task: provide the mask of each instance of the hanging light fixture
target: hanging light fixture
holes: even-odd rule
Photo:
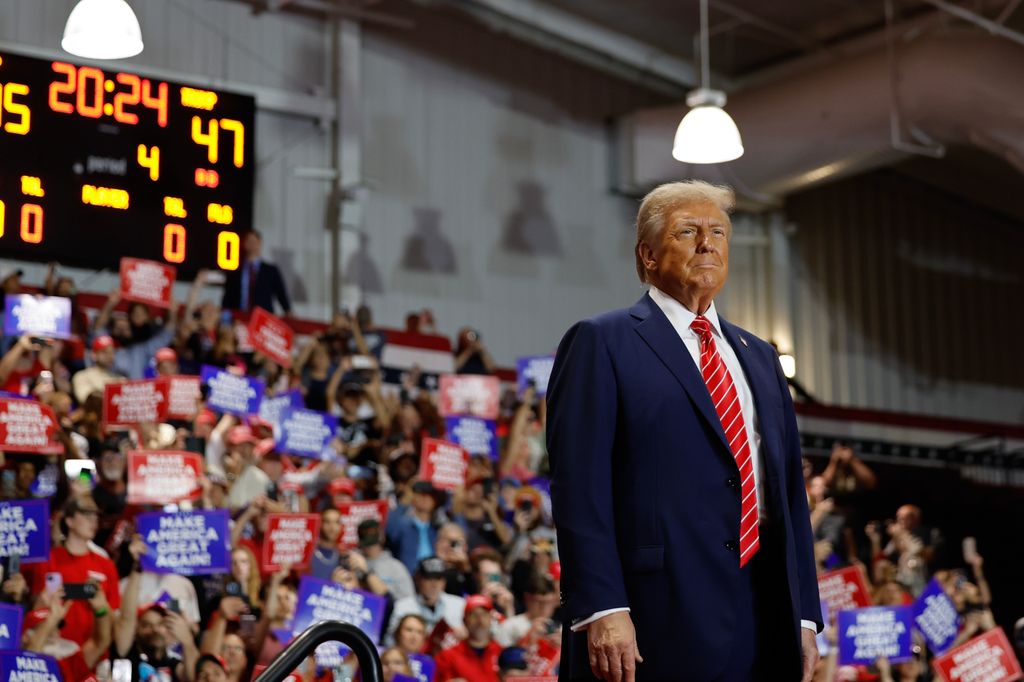
[[[143,44],[139,22],[134,12],[125,0],[80,0],[72,10],[66,24],[61,45],[64,50],[76,56],[94,59],[120,59],[134,56],[142,52]]]
[[[701,87],[688,93],[686,101],[691,110],[684,116],[677,129],[672,152],[673,157],[681,162],[699,164],[721,163],[739,158],[744,152],[739,131],[734,121],[723,109],[727,98],[723,91],[710,89],[708,10],[708,0],[700,0],[701,23],[700,32],[701,76]]]

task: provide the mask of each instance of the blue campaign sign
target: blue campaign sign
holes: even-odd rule
[[[208,407],[213,410],[243,416],[258,414],[265,389],[264,382],[254,377],[238,376],[220,368],[204,365],[201,369],[201,382],[209,387]]]
[[[937,580],[933,579],[915,602],[913,609],[914,624],[924,637],[931,651],[936,655],[941,654],[951,647],[959,632],[960,618],[954,604]]]
[[[293,632],[300,633],[312,625],[324,621],[335,620],[353,624],[370,637],[374,643],[379,643],[386,601],[383,597],[360,590],[349,590],[337,584],[321,580],[308,576],[303,576],[300,581],[298,595],[298,602],[293,622]]]
[[[19,555],[22,563],[44,562],[49,559],[50,541],[49,500],[44,499],[27,500],[0,501],[0,558],[7,557],[15,554]]]
[[[546,396],[547,387],[554,361],[554,355],[521,357],[517,359],[517,370],[518,390],[519,396],[524,393],[528,384],[532,382],[535,387],[538,396]]]
[[[6,295],[5,302],[4,332],[5,336],[20,336],[24,335],[63,338],[71,336],[71,299],[60,297],[38,296],[26,294]]]
[[[275,434],[278,434],[280,420],[282,413],[289,408],[300,408],[304,407],[304,399],[300,389],[293,389],[286,392],[280,393],[271,397],[264,397],[260,405],[259,412],[259,416],[263,419],[267,421],[273,426]]]
[[[57,661],[51,656],[23,651],[0,651],[0,682],[19,682],[23,680],[35,682],[62,682],[63,678]]]
[[[0,603],[0,650],[21,648],[21,640],[23,616],[23,611],[21,605],[7,604]],[[4,580],[8,577],[4,575]]]
[[[884,656],[892,663],[904,662],[912,658],[912,606],[880,606],[859,609],[838,611],[837,621],[840,665],[871,665],[880,657]]]
[[[392,682],[419,682],[419,678],[405,675],[401,673],[396,673],[392,678]]]
[[[308,409],[291,407],[284,410],[280,415],[279,428],[275,428],[275,446],[279,451],[312,458],[321,459],[338,427],[338,418],[332,415]]]
[[[490,457],[493,461],[497,461],[499,457],[498,441],[496,433],[496,421],[469,416],[450,416],[445,418],[446,429],[448,440],[457,444],[472,455],[482,455]]]
[[[317,667],[328,670],[336,669],[341,666],[345,658],[352,653],[350,649],[338,642],[328,641],[318,646],[314,653],[314,656]]]
[[[142,569],[157,573],[173,573],[183,575],[193,575],[225,573],[229,570],[230,539],[229,528],[229,514],[226,510],[164,513],[156,512],[139,514],[137,518],[138,530],[149,550],[141,557]]]
[[[408,656],[413,676],[420,682],[433,682],[436,669],[436,665],[432,657],[425,654],[413,653]]]

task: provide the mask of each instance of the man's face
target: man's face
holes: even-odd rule
[[[96,365],[103,369],[109,369],[113,366],[115,354],[115,350],[112,348],[105,348],[94,352],[94,359]]]
[[[471,639],[481,640],[490,638],[490,634],[492,621],[492,616],[490,611],[484,608],[475,608],[465,615],[465,624]]]
[[[143,648],[153,651],[164,651],[168,645],[168,631],[164,623],[164,618],[160,612],[154,609],[150,609],[142,614],[138,620],[137,636]]]
[[[36,470],[34,466],[31,462],[22,462],[17,466],[16,483],[17,487],[22,490],[28,490],[36,477]]]
[[[460,528],[452,526],[446,526],[439,532],[435,547],[437,555],[443,558],[450,555],[454,552],[465,549],[466,542],[464,533]]]
[[[424,513],[432,513],[436,505],[435,499],[431,494],[414,492],[412,499],[412,505],[415,510]]]
[[[321,526],[320,533],[321,539],[332,545],[336,545],[342,529],[341,516],[337,510],[331,509],[324,511],[321,515]]]
[[[100,460],[100,473],[105,480],[112,481],[117,481],[122,480],[126,466],[126,460],[125,455],[118,450],[105,450],[102,454]]]
[[[145,305],[136,303],[131,306],[129,310],[129,315],[130,323],[135,326],[142,326],[150,322],[150,315],[148,307]]]
[[[87,541],[93,540],[97,531],[99,510],[94,501],[86,500],[81,503],[81,508],[73,515],[67,518],[66,522],[70,533],[80,538]]]
[[[485,589],[486,585],[493,582],[502,582],[502,570],[500,564],[490,559],[484,559],[479,562],[477,578],[478,584],[481,590]]]
[[[261,239],[256,235],[252,233],[248,233],[244,239],[243,246],[247,259],[250,260],[260,257],[262,244],[261,243]]]
[[[225,661],[229,671],[239,674],[243,671],[247,663],[244,642],[240,636],[234,634],[230,634],[225,636],[221,651],[221,656]]]
[[[157,363],[156,370],[160,376],[173,376],[178,374],[179,368],[178,361],[166,360]]]
[[[648,279],[652,284],[673,297],[684,300],[697,296],[709,300],[722,288],[728,276],[729,238],[731,234],[731,225],[727,216],[711,202],[700,202],[681,206],[670,211],[667,216],[661,234],[654,237],[653,242],[641,247]]]
[[[131,325],[127,317],[122,316],[118,316],[112,319],[110,334],[113,338],[123,342],[131,340]]]
[[[436,603],[443,591],[445,586],[445,581],[444,577],[435,577],[419,576],[416,580],[417,590],[427,604],[432,605]]]

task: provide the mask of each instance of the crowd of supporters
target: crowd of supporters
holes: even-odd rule
[[[384,612],[379,645],[386,679],[483,682],[557,673],[563,623],[560,613],[560,567],[546,484],[545,400],[532,389],[508,388],[501,400],[499,457],[473,456],[463,486],[450,492],[418,478],[423,437],[446,438],[436,394],[411,367],[398,385],[385,383],[379,361],[388,336],[374,325],[369,309],[337,314],[320,332],[299,338],[288,370],[257,353],[240,351],[237,320],[211,299],[207,274],[200,271],[184,303],[162,310],[122,301],[115,290],[99,310],[88,311],[78,304],[74,283],[51,270],[42,292],[72,299],[72,330],[79,342],[24,337],[3,339],[0,390],[49,404],[58,419],[62,454],[0,453],[4,473],[0,500],[49,499],[52,519],[49,561],[4,566],[0,600],[23,607],[22,648],[57,658],[66,680],[249,682],[256,668],[273,661],[292,637],[300,580],[306,575],[383,598]],[[805,470],[819,572],[859,566],[876,605],[911,603],[933,577],[939,580],[963,616],[958,643],[995,626],[981,555],[969,555],[971,573],[949,570],[942,533],[927,526],[920,509],[907,505],[885,523],[859,518],[856,499],[877,484],[875,475],[850,449],[838,444],[826,468],[807,462]],[[193,419],[109,429],[103,419],[103,388],[110,383],[156,375],[196,375],[204,364],[263,379],[268,397],[298,388],[307,408],[338,416],[332,456],[306,460],[276,450],[272,425],[257,416],[240,417],[209,410],[202,393]],[[127,453],[141,450],[180,450],[202,455],[201,496],[180,503],[180,509],[226,509],[231,515],[229,572],[192,576],[146,571],[142,560],[148,549],[133,521],[145,509],[128,503]],[[318,513],[320,534],[309,568],[263,571],[260,562],[269,513]],[[834,614],[823,638],[818,680],[930,680],[927,648],[919,641],[913,662],[852,668],[836,664]],[[493,373],[494,363],[476,332],[462,328],[453,345],[454,372]],[[294,674],[303,681],[356,679],[359,671],[353,654],[329,660],[312,657]],[[342,544],[346,504],[368,500],[386,501],[386,522],[370,519],[358,523],[356,543]],[[426,311],[411,314],[407,326],[413,332],[434,332],[434,317]],[[68,475],[65,461],[94,461],[96,477]],[[5,295],[23,290],[17,271],[0,281]]]

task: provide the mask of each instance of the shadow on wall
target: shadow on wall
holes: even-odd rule
[[[309,293],[305,284],[306,273],[300,274],[294,265],[295,255],[292,249],[276,248],[272,250],[270,261],[278,267],[286,285],[288,294],[293,304],[309,302]]]
[[[371,257],[369,247],[369,235],[365,233],[359,233],[359,245],[356,251],[352,253],[345,264],[343,274],[343,283],[347,285],[355,285],[364,293],[380,294],[384,292],[383,281],[378,267]]]
[[[546,191],[540,184],[532,181],[524,181],[517,184],[517,204],[506,221],[501,240],[501,248],[509,252],[534,256],[549,256],[562,257],[563,247],[556,227],[547,208],[545,199]]]
[[[396,263],[389,288],[389,292],[404,292],[420,296],[439,296],[448,300],[471,301],[480,300],[484,294],[473,264],[472,243],[467,239],[453,241],[442,230],[442,214],[438,209],[420,207],[413,210],[413,224],[411,233],[406,237],[401,258]]]
[[[457,274],[457,262],[452,244],[440,229],[440,210],[428,208],[417,208],[413,210],[414,222],[413,232],[406,240],[401,261],[401,268],[408,271]]]

